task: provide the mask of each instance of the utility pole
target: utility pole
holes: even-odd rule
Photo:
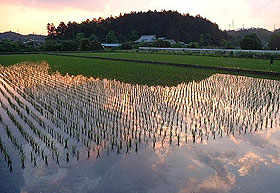
[[[234,20],[232,20],[232,30],[234,30]]]

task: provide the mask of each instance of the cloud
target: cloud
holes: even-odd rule
[[[40,0],[0,0],[1,3],[10,5],[38,9],[47,11],[58,11],[68,9],[75,9],[82,10],[88,12],[93,12],[103,13],[99,16],[106,17],[112,15],[114,16],[119,14],[121,12],[129,12],[135,10],[140,10],[139,8],[143,9],[147,6],[148,0],[145,0],[140,2],[136,0],[124,0],[120,1],[114,0],[85,0],[81,1],[73,0],[52,0],[48,1]]]
[[[80,1],[72,0],[49,0],[51,1],[37,0],[0,0],[3,3],[10,5],[27,7],[30,8],[49,9],[53,9],[58,10],[68,8],[73,8],[87,10],[93,10],[93,11],[102,9],[103,5],[102,1],[96,0],[93,1],[87,0],[82,1],[82,4]]]
[[[195,1],[187,0],[175,0],[171,1],[167,0],[144,0],[140,1],[134,0],[85,0],[81,1],[73,0],[51,0],[47,1],[43,0],[0,0],[1,5],[0,10],[1,22],[0,20],[1,31],[14,30],[17,28],[22,32],[26,33],[28,29],[30,34],[33,31],[41,33],[45,31],[46,22],[52,22],[57,24],[61,21],[67,22],[70,21],[79,21],[101,17],[105,18],[109,16],[117,16],[121,13],[128,13],[132,11],[163,10],[177,10],[181,13],[190,13],[191,15],[195,15],[199,14],[213,22],[217,23],[221,29],[228,29],[234,19],[235,25],[235,29],[240,28],[244,25],[247,27],[262,27],[270,29],[273,29],[273,24],[276,23],[276,27],[280,27],[280,22],[276,19],[280,17],[280,0],[237,0],[233,1],[215,0],[199,0]],[[34,24],[29,26],[26,21],[30,21]],[[5,15],[5,11],[8,7],[9,13]]]

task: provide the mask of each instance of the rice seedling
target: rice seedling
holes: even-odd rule
[[[99,158],[105,153],[127,154],[131,151],[137,152],[149,145],[155,149],[159,146],[172,145],[181,146],[190,142],[199,143],[210,139],[214,140],[232,135],[254,132],[264,129],[269,129],[280,125],[280,81],[267,80],[236,76],[216,74],[207,79],[200,82],[183,83],[172,87],[137,85],[128,84],[113,80],[102,80],[80,76],[61,75],[57,72],[49,75],[49,66],[45,63],[40,64],[34,63],[24,63],[13,66],[2,68],[0,75],[0,90],[3,100],[0,104],[21,135],[31,147],[31,162],[36,168],[38,156],[45,162],[46,167],[49,163],[48,156],[52,155],[53,160],[59,165],[63,156],[67,164],[70,160],[69,150],[78,162],[82,158],[89,160],[93,155]],[[22,159],[27,154],[21,150],[21,146],[9,127],[6,132],[16,148],[20,149]],[[5,122],[0,116],[0,123]],[[25,164],[23,159],[22,163],[23,169]]]

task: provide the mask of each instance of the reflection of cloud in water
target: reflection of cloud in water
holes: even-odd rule
[[[56,166],[51,163],[48,169],[26,167],[24,174],[26,186],[21,189],[31,192],[52,192],[59,190],[66,192],[185,192],[227,192],[234,191],[241,181],[247,183],[250,178],[250,174],[266,175],[271,167],[279,172],[279,127],[279,90],[280,86],[279,82],[227,75],[216,75],[198,83],[181,84],[176,87],[152,87],[126,84],[117,81],[89,79],[81,76],[73,77],[58,74],[50,75],[46,73],[47,67],[40,73],[26,70],[24,75],[19,69],[27,67],[23,66],[7,68],[7,76],[0,77],[10,79],[14,84],[23,89],[30,103],[34,101],[44,108],[40,115],[35,109],[33,115],[38,120],[45,121],[46,129],[37,124],[41,132],[48,130],[45,136],[55,141],[54,145],[61,144],[57,149],[42,145],[42,149],[51,149],[52,156],[56,155],[61,166]],[[70,159],[79,160],[66,163],[66,155],[70,155]],[[95,159],[99,154],[99,150],[103,152],[101,159]],[[115,152],[106,157],[106,152]],[[17,105],[16,100],[10,97],[13,102]],[[18,108],[24,113],[24,109]]]
[[[277,155],[266,155],[266,157],[270,158],[272,163],[275,164],[276,164],[280,165],[280,155],[279,154]]]
[[[213,154],[210,152],[209,153],[197,151],[196,153],[198,154],[195,161],[193,159],[193,163],[194,163],[201,168],[197,173],[197,177],[189,177],[186,182],[185,185],[181,187],[180,192],[183,193],[190,193],[195,192],[199,193],[218,192],[227,192],[233,187],[236,182],[236,177],[233,173],[229,172],[227,167],[226,160],[229,158],[235,157],[235,152],[226,152],[219,155],[218,151]],[[209,169],[208,175],[204,176],[202,172]],[[194,153],[191,155],[195,155]]]
[[[249,152],[246,154],[240,159],[239,160],[240,169],[238,171],[240,176],[244,176],[248,174],[248,173],[252,173],[257,171],[259,167],[262,163],[268,166],[270,164],[267,161],[256,154],[252,152]]]
[[[160,144],[157,143],[155,147],[155,152],[154,152],[156,156],[156,160],[155,158],[153,165],[153,170],[157,170],[159,165],[163,165],[164,164],[167,157],[167,156],[171,154],[172,152],[170,148],[170,146],[167,146],[163,148]]]
[[[280,170],[279,166],[276,164],[280,164],[279,151],[274,144],[273,138],[278,139],[279,130],[276,130],[274,135],[270,135],[270,133],[265,132],[253,134],[251,139],[247,140],[248,135],[239,135],[226,139],[221,140],[218,142],[214,141],[210,141],[206,147],[201,144],[187,146],[181,153],[184,154],[184,159],[177,154],[179,154],[177,149],[169,155],[165,157],[165,161],[161,162],[167,165],[171,164],[170,157],[175,156],[179,161],[185,163],[185,181],[181,184],[180,192],[185,193],[190,193],[194,192],[198,193],[217,192],[251,192],[257,190],[272,192],[278,186],[275,183],[274,177],[264,177],[270,175],[270,171],[272,176],[279,174]],[[172,166],[167,173],[174,175],[178,170],[172,170]],[[253,183],[249,180],[259,183],[254,183],[254,186],[243,186],[248,183]],[[266,154],[271,151],[275,153],[271,156]],[[263,181],[264,178],[268,180]]]
[[[178,148],[173,146],[163,147],[158,146],[155,151],[149,147],[137,153],[131,153],[125,156],[112,155],[98,160],[94,163],[90,162],[79,163],[74,167],[67,167],[67,176],[61,179],[61,183],[51,185],[59,189],[63,187],[72,187],[71,192],[81,191],[86,192],[147,192],[151,193],[162,192],[202,193],[237,192],[251,192],[258,189],[262,190],[267,190],[270,188],[275,188],[275,180],[269,180],[272,184],[268,182],[264,184],[259,182],[265,175],[271,173],[270,164],[271,157],[275,161],[280,159],[276,157],[267,156],[267,150],[273,146],[268,142],[265,148],[254,147],[254,145],[243,139],[243,135],[235,137],[241,142],[237,145],[229,138],[225,138],[218,141],[209,141],[208,145],[199,144],[195,144]],[[258,174],[253,177],[259,184],[254,183],[255,188],[243,185],[248,183],[252,183],[252,174]],[[275,176],[279,170],[274,165],[275,173],[272,175]],[[39,190],[39,186],[33,186]],[[251,149],[249,153],[246,148]],[[241,191],[237,189],[240,185]],[[261,179],[257,178],[259,174]],[[271,187],[266,186],[268,183]]]
[[[201,191],[199,192],[225,192],[229,191],[236,182],[236,178],[234,174],[230,173],[227,173],[227,176],[222,176],[222,177],[218,175],[208,176],[207,179],[200,184],[199,187]]]
[[[63,168],[54,169],[46,168],[35,168],[37,169],[31,168],[27,169],[27,168],[24,170],[25,186],[22,190],[22,191],[26,191],[30,193],[35,192],[33,193],[40,191],[48,192],[52,192],[56,191],[56,187],[64,180],[67,175],[69,175],[67,169]],[[44,184],[44,186],[41,185]]]

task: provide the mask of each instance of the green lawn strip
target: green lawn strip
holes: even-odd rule
[[[24,54],[25,55],[0,55],[0,64],[5,65],[11,65],[22,62],[27,61],[35,62],[46,61],[49,63],[53,72],[57,70],[63,74],[70,73],[68,74],[77,75],[81,74],[85,76],[90,76],[110,79],[114,79],[129,83],[135,84],[160,85],[173,86],[183,82],[195,81],[199,81],[207,78],[213,74],[218,73],[222,73],[224,72],[206,69],[200,69],[163,65],[140,63],[117,61],[103,60],[88,58],[77,58],[62,56],[58,56],[38,54],[32,54],[28,55]],[[259,75],[249,75],[253,77],[280,80],[280,77],[265,76]],[[233,73],[225,72],[229,74],[246,75],[241,73]]]
[[[53,72],[57,70],[63,74],[68,73],[74,75],[83,74],[81,75],[103,78],[114,79],[119,80],[125,82],[136,84],[159,85],[166,85],[170,86],[180,84],[178,83],[193,81],[198,81],[207,78],[213,74],[217,73],[217,71],[201,69],[196,69],[181,67],[177,67],[165,65],[161,65],[129,62],[117,61],[104,60],[81,58],[77,58],[58,56],[34,54],[36,55],[0,55],[0,64],[5,65],[12,65],[20,62],[27,61],[31,61],[33,62],[46,60],[50,65]]]
[[[136,53],[131,53],[109,52],[105,52],[103,53],[70,53],[74,55],[95,56],[113,58],[124,59],[141,60],[157,62],[165,62],[185,64],[194,64],[206,66],[224,67],[231,68],[235,68],[251,70],[265,71],[269,71],[280,72],[280,60],[274,60],[274,64],[269,65],[270,60],[260,59],[234,58],[224,57],[199,56],[183,55],[176,55],[158,54]]]

